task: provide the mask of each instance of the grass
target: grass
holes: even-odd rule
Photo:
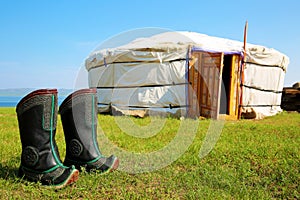
[[[296,113],[290,113],[284,112],[275,116],[266,118],[262,120],[251,120],[227,121],[224,126],[220,137],[212,151],[206,157],[199,159],[198,154],[211,120],[201,120],[193,138],[193,135],[183,135],[191,131],[185,128],[182,138],[192,137],[191,145],[177,160],[162,168],[151,172],[137,173],[131,173],[121,170],[109,174],[101,175],[96,173],[90,174],[84,172],[80,174],[80,178],[76,184],[60,190],[53,190],[36,183],[31,183],[17,178],[17,172],[20,162],[21,146],[17,120],[14,108],[0,108],[0,198],[5,199],[68,199],[72,198],[77,199],[300,199],[300,115]],[[99,143],[104,154],[108,154],[120,149],[126,152],[145,154],[160,150],[174,140],[182,121],[175,119],[148,118],[144,119],[99,115]],[[61,123],[58,116],[57,139],[62,160],[64,157],[65,145]],[[126,165],[134,165],[145,166],[149,163],[126,163],[123,159],[124,163],[120,165],[120,169],[126,169]],[[105,138],[119,148],[113,148],[100,141],[105,141]],[[160,131],[155,135],[145,127],[149,126],[153,129]],[[131,133],[136,135],[126,134],[123,129],[131,128]],[[136,137],[139,131],[143,132],[140,137]],[[184,120],[188,123],[194,123],[193,120]],[[179,148],[185,143],[179,143]],[[147,134],[152,137],[146,138]]]

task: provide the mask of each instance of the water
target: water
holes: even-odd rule
[[[0,107],[16,107],[17,103],[22,99],[22,97],[14,96],[0,96]]]
[[[24,96],[0,96],[0,107],[16,107],[18,103],[23,97]],[[58,105],[60,105],[64,99],[66,97],[58,97]]]

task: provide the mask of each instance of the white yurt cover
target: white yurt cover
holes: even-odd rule
[[[243,54],[243,42],[210,36],[193,32],[165,32],[146,38],[139,38],[125,45],[114,48],[102,49],[91,53],[86,60],[85,65],[89,75],[89,86],[97,88],[99,108],[101,112],[106,112],[113,108],[120,111],[131,110],[158,111],[164,113],[169,113],[181,115],[185,115],[187,110],[187,65],[188,53],[190,49],[212,52],[222,52],[225,54]],[[281,111],[280,105],[285,73],[290,59],[285,55],[276,50],[258,45],[246,44],[246,50],[242,106],[243,112],[248,112],[255,111],[257,118],[273,115]]]

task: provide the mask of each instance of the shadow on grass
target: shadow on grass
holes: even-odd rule
[[[16,163],[19,163],[19,157],[14,157],[16,158],[12,158],[9,162],[4,163],[0,163],[0,179],[11,180],[18,178],[18,167],[16,167]]]

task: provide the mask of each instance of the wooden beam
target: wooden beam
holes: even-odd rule
[[[244,45],[243,50],[244,48],[243,56],[243,60],[241,72],[241,84],[240,91],[241,89],[240,97],[239,108],[238,119],[240,119],[242,110],[241,104],[242,106],[243,102],[242,103],[243,96],[243,92],[244,76],[244,69],[246,56],[246,52],[247,36],[248,26],[248,22],[247,20],[244,28]]]

